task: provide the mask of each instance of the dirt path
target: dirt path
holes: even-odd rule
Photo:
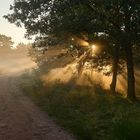
[[[17,78],[11,77],[0,77],[0,140],[74,140],[74,138],[69,134],[57,125],[43,112],[39,110],[39,108],[34,105],[29,99],[22,94],[17,85]]]

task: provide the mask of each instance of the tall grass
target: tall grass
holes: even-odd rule
[[[27,95],[38,105],[51,116],[53,117],[55,121],[70,131],[80,140],[140,140],[140,103],[132,103],[125,99],[121,97],[117,96],[112,96],[108,94],[108,91],[102,89],[99,85],[94,88],[85,86],[78,86],[71,83],[64,84],[59,81],[57,81],[52,84],[49,83],[45,85],[39,78],[38,71],[30,75],[26,74],[22,76],[22,84],[21,86],[25,94]]]

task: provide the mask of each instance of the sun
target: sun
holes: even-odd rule
[[[96,49],[96,45],[92,44],[91,47],[92,51],[95,51]]]
[[[97,50],[97,46],[94,44],[90,44],[92,45],[89,45],[90,50],[91,48],[92,54],[95,54]]]

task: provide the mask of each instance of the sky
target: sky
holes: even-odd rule
[[[0,34],[2,34],[12,37],[12,39],[15,43],[15,45],[21,42],[27,43],[29,42],[28,40],[24,38],[25,30],[24,28],[17,27],[13,24],[9,23],[6,19],[3,18],[3,14],[4,15],[8,14],[10,10],[9,11],[10,4],[12,4],[14,0],[0,0]]]

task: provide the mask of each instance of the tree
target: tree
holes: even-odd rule
[[[128,82],[128,98],[136,100],[135,89],[135,84],[133,60],[133,56],[132,52],[133,46],[139,44],[140,40],[140,4],[138,0],[85,0],[67,0],[63,1],[59,0],[36,1],[30,0],[18,0],[11,6],[11,10],[13,10],[13,13],[5,16],[11,23],[15,23],[19,26],[23,24],[27,31],[28,36],[40,34],[40,36],[46,37],[57,38],[67,40],[74,35],[78,36],[82,34],[88,34],[88,40],[89,42],[92,35],[101,33],[105,34],[110,38],[116,43],[118,47],[114,46],[115,54],[116,58],[118,58],[118,50],[124,50],[126,55],[125,56],[127,64]],[[114,65],[118,63],[118,61],[114,61]],[[115,74],[116,72],[117,70],[113,70]],[[117,69],[117,65],[116,65],[115,69]]]
[[[13,43],[11,37],[8,37],[2,34],[0,34],[0,48],[2,48],[6,50],[6,49],[10,49],[11,46],[12,48]]]
[[[136,0],[132,1],[132,0],[99,0],[101,1],[93,0],[86,1],[80,0],[78,1],[68,0],[66,2],[62,2],[62,7],[64,7],[67,5],[66,11],[67,15],[73,15],[69,13],[73,13],[75,16],[79,17],[77,21],[77,17],[73,18],[76,19],[70,24],[68,25],[73,25],[71,26],[66,26],[67,24],[65,21],[67,18],[67,16],[63,16],[64,18],[59,22],[61,26],[61,30],[62,29],[64,24],[64,30],[69,31],[77,31],[81,32],[82,31],[88,33],[91,31],[92,33],[99,32],[105,33],[116,41],[118,45],[119,46],[125,50],[126,56],[127,67],[128,77],[128,97],[132,99],[135,99],[135,85],[133,57],[132,50],[133,46],[140,42],[140,25],[139,27],[140,21],[140,3]],[[83,18],[83,12],[86,16],[82,22],[80,20],[81,14]],[[116,55],[115,53],[116,59],[118,56],[118,52],[119,48],[117,49],[116,47]],[[76,9],[71,8],[67,8],[69,7],[74,7],[76,4]],[[115,59],[118,60],[115,62],[116,66],[115,66],[117,70],[117,61],[119,60]],[[79,24],[78,23],[79,21],[81,29],[79,26],[74,26]],[[70,9],[70,12],[67,12],[69,9]],[[87,24],[84,27],[83,24]],[[88,28],[89,29],[91,30],[88,32]],[[58,10],[57,13],[59,13]],[[57,22],[56,19],[55,22]]]

